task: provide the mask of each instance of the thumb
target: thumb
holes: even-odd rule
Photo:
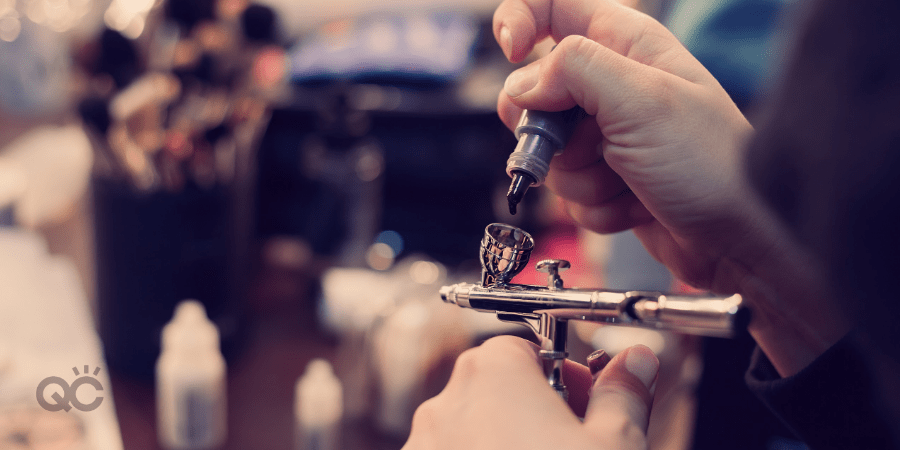
[[[649,347],[637,345],[629,348],[612,359],[595,380],[590,392],[590,398],[585,415],[584,424],[588,432],[596,436],[599,441],[610,443],[617,449],[646,448],[646,435],[659,366],[659,361]]]

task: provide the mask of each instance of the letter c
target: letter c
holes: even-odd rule
[[[102,391],[103,388],[99,381],[92,377],[86,376],[76,379],[72,384],[69,391],[67,391],[67,396],[71,397],[69,400],[74,407],[79,410],[85,412],[92,411],[98,408],[105,397],[97,397],[90,403],[85,405],[77,399],[77,389],[84,384],[88,384],[94,387],[98,391]]]

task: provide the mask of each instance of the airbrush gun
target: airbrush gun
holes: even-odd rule
[[[512,179],[507,196],[510,213],[515,215],[517,206],[522,200],[529,187],[542,184],[549,170],[549,164],[553,157],[561,153],[575,128],[588,114],[580,107],[576,106],[568,110],[557,112],[549,112],[525,109],[515,130],[518,143],[514,151],[508,158],[506,172]]]
[[[567,356],[567,326],[570,319],[667,330],[683,333],[717,337],[731,337],[743,330],[749,321],[749,311],[741,307],[741,296],[735,295],[727,298],[671,295],[656,292],[595,290],[589,289],[565,288],[559,273],[571,265],[566,260],[545,260],[537,263],[537,270],[548,274],[547,286],[514,284],[510,282],[528,263],[534,244],[533,238],[524,230],[505,224],[492,224],[486,227],[480,248],[482,279],[480,284],[461,283],[441,288],[440,293],[443,301],[479,311],[497,313],[498,320],[525,325],[537,335],[541,349],[539,354],[544,361],[548,382],[564,400],[568,394],[562,378],[563,362]]]

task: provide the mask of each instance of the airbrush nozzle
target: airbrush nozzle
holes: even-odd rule
[[[509,210],[512,215],[515,215],[517,211],[517,205],[521,202],[524,197],[525,193],[532,184],[536,183],[536,181],[533,177],[526,173],[518,171],[514,171],[513,177],[507,196],[509,206]]]

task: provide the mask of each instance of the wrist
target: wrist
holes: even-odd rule
[[[754,211],[748,212],[758,219],[741,247],[730,260],[736,278],[735,285],[754,315],[748,330],[781,376],[789,376],[799,372],[844,336],[853,325],[831,298],[824,270],[808,251],[798,244],[783,225],[759,200]]]

